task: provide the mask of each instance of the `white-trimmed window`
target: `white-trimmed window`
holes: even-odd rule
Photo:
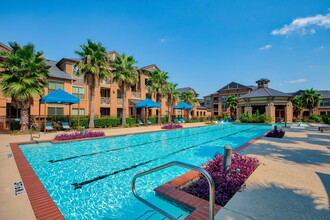
[[[73,108],[72,111],[72,115],[78,115],[78,108]],[[80,108],[79,115],[85,115],[85,109],[84,108]]]
[[[85,99],[85,88],[83,87],[77,87],[73,86],[72,91],[72,95],[73,95],[80,99]]]
[[[49,81],[48,84],[48,94],[58,89],[60,89],[64,90],[64,82],[54,81]]]
[[[64,108],[62,107],[48,107],[48,115],[64,115]]]

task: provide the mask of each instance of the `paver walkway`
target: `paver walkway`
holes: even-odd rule
[[[286,135],[283,139],[263,138],[252,145],[244,149],[243,153],[257,157],[262,163],[247,181],[247,190],[236,194],[217,215],[215,219],[264,219],[271,220],[288,219],[292,220],[297,219],[330,219],[330,134],[322,133],[315,128],[292,128],[286,129]]]

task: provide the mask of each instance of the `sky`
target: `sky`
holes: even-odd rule
[[[202,96],[213,93],[232,81],[247,85],[256,85],[255,81],[261,78],[267,78],[271,80],[269,87],[285,92],[292,92],[302,89],[330,90],[330,0],[224,0],[220,1],[198,0],[173,0],[128,1],[124,0],[90,1],[48,1],[10,1],[0,0],[1,9],[0,18],[1,23],[0,34],[0,42],[8,45],[8,41],[16,41],[20,44],[33,43],[38,51],[44,51],[46,59],[59,60],[64,57],[68,58],[77,57],[74,52],[89,39],[101,43],[110,51],[115,50],[120,54],[125,53],[132,55],[138,61],[137,66],[142,67],[155,63],[160,69],[169,73],[171,82],[178,83],[180,87],[192,87]]]

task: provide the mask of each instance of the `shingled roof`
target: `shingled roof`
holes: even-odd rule
[[[323,99],[330,99],[330,91],[328,90],[317,90],[316,89],[317,93],[321,94]],[[299,90],[293,93],[290,93],[294,96],[297,96],[302,94],[305,90]]]
[[[195,94],[197,97],[199,95],[193,88],[189,87],[185,87],[183,88],[178,88],[177,90],[181,92],[182,93],[191,92]]]
[[[50,67],[49,70],[50,72],[49,77],[64,79],[73,80],[73,78],[61,68],[56,64],[59,62],[51,60],[46,60],[47,65]]]
[[[244,89],[248,88],[252,89],[252,90],[256,88],[255,86],[247,86],[240,84],[236,82],[232,82],[230,83],[218,90],[218,92],[226,90],[239,89]]]
[[[237,98],[237,100],[242,99],[252,98],[269,97],[293,97],[293,95],[289,93],[285,93],[280,91],[269,88],[265,87],[267,88],[259,88],[252,91],[251,92]]]

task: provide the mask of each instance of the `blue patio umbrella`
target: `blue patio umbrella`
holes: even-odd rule
[[[180,103],[173,108],[176,109],[182,109],[180,110],[184,109],[186,110],[189,109],[193,109],[194,107],[184,102],[182,102]]]
[[[146,125],[148,125],[147,118],[148,120],[148,113],[147,109],[152,108],[160,108],[161,106],[160,104],[148,98],[140,102],[135,105],[135,108],[145,108],[146,110]]]
[[[182,102],[180,103],[174,107],[174,109],[187,110],[193,109],[194,107],[184,102]]]
[[[68,93],[61,89],[57,89],[41,99],[40,100],[39,105],[41,104],[45,104],[45,112],[44,121],[45,125],[44,128],[44,132],[46,132],[46,104],[62,104],[67,105],[78,104],[78,127],[80,123],[79,113],[80,109],[80,99]],[[39,108],[39,127],[40,125],[40,106]],[[71,107],[70,109],[70,119],[71,117]]]

